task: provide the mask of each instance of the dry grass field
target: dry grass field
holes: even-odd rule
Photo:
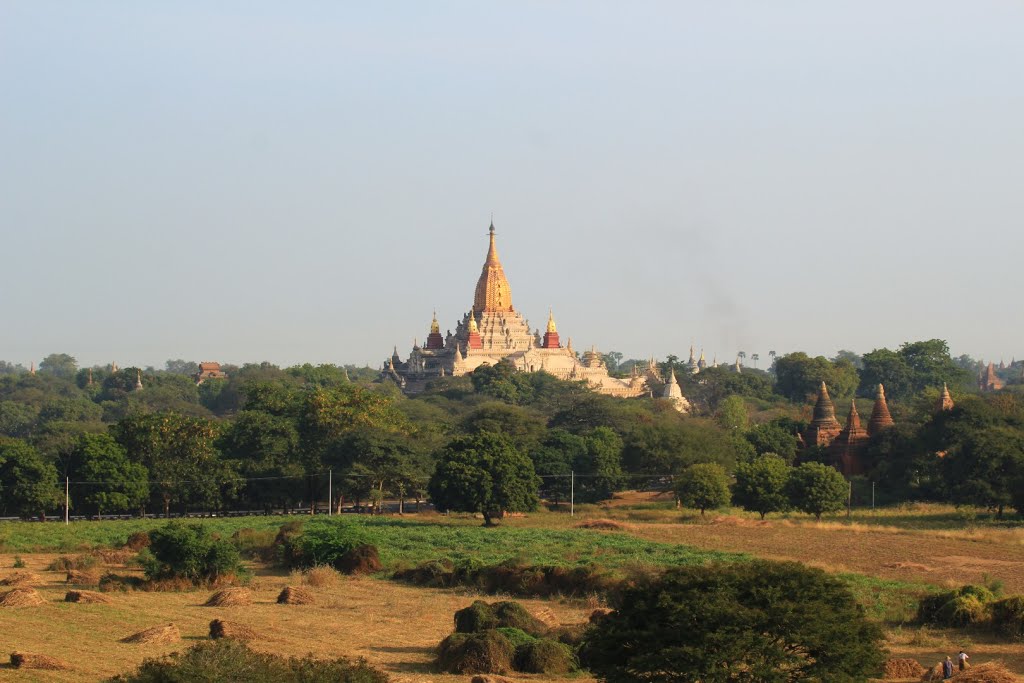
[[[470,677],[432,674],[433,647],[453,630],[452,614],[481,596],[452,591],[417,588],[381,579],[344,577],[333,586],[314,587],[316,605],[277,605],[276,598],[290,577],[261,570],[253,581],[254,603],[235,607],[202,607],[212,591],[111,593],[112,605],[63,603],[66,587],[63,573],[44,571],[56,555],[36,554],[23,556],[29,570],[40,574],[46,583],[36,588],[48,601],[41,607],[0,610],[0,682],[56,681],[96,681],[133,668],[145,658],[180,650],[208,637],[209,621],[218,618],[247,625],[259,635],[250,645],[255,649],[290,655],[313,654],[320,657],[362,657],[388,672],[396,683],[468,681]],[[7,665],[7,655],[15,650],[52,655],[72,664],[71,671],[18,671]],[[125,636],[170,621],[179,627],[183,641],[176,644],[137,645],[118,642]],[[555,601],[521,600],[530,610],[549,609],[564,623],[585,621],[594,605],[565,605]],[[0,555],[0,579],[11,573],[12,555]],[[516,674],[522,680],[549,678]],[[577,676],[570,679],[582,683],[593,679]]]
[[[254,567],[253,604],[225,607],[202,607],[212,591],[111,593],[112,604],[65,604],[65,573],[45,570],[58,555],[47,553],[21,553],[28,569],[44,580],[37,588],[47,602],[41,607],[0,608],[0,681],[95,681],[132,668],[145,658],[180,650],[207,637],[210,620],[217,618],[249,627],[256,633],[253,648],[282,654],[363,657],[401,683],[467,681],[470,677],[435,674],[432,670],[433,647],[452,630],[452,614],[480,596],[463,591],[420,588],[380,578],[331,578],[310,581],[317,600],[314,605],[280,605],[275,602],[282,588],[297,578],[260,565]],[[551,512],[505,520],[506,528],[570,529],[581,524],[660,543],[681,544],[705,550],[740,552],[771,559],[797,560],[835,572],[848,572],[913,584],[927,583],[944,586],[1001,581],[1007,593],[1024,593],[1024,531],[993,526],[965,528],[886,524],[878,520],[849,524],[840,519],[817,523],[805,518],[775,518],[764,522],[748,515],[710,515],[704,520],[672,510],[643,506],[660,504],[652,494],[632,494],[599,509],[585,508],[575,517]],[[893,656],[914,658],[928,666],[964,647],[976,663],[1000,659],[1013,671],[1024,674],[1024,646],[997,641],[986,634],[922,628],[906,625],[888,630],[888,646]],[[7,655],[15,650],[52,655],[69,662],[73,668],[64,672],[17,671],[6,665]],[[592,601],[521,600],[531,611],[550,609],[562,623],[583,622],[596,604]],[[182,643],[135,645],[119,642],[123,637],[171,621],[180,629]],[[474,520],[430,516],[421,519],[433,525],[476,526]],[[14,554],[0,554],[0,580],[14,573]],[[516,680],[552,680],[548,677],[516,674]],[[575,675],[570,679],[581,683],[592,679]]]

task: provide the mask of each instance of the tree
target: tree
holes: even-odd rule
[[[789,429],[778,421],[774,421],[754,426],[746,432],[744,436],[753,446],[758,455],[773,453],[783,458],[787,463],[791,463],[796,454],[798,443],[795,432]]]
[[[948,452],[943,462],[947,482],[952,482],[951,492],[955,503],[973,505],[996,511],[997,517],[1001,518],[1006,507],[1014,506],[1017,489],[1024,477],[1024,431],[1008,426],[1000,426],[974,432]]]
[[[539,503],[538,489],[540,482],[528,457],[516,449],[509,439],[499,434],[484,432],[475,435],[455,438],[440,454],[435,470],[427,489],[438,511],[455,511],[479,513],[483,515],[485,526],[493,526],[493,519],[508,511],[533,511]]]
[[[597,427],[585,439],[585,450],[574,459],[574,470],[581,475],[576,484],[576,499],[585,503],[593,503],[611,498],[615,492],[625,487],[625,479],[621,466],[621,457],[623,446],[623,440],[609,427]]]
[[[196,374],[199,368],[199,364],[194,361],[189,361],[181,359],[168,359],[165,363],[165,371],[169,373],[174,374],[189,376]]]
[[[684,506],[699,509],[703,517],[707,508],[718,508],[728,504],[730,499],[729,490],[729,480],[725,470],[722,466],[714,463],[703,463],[690,466],[679,475],[675,484],[675,493]]]
[[[679,567],[649,585],[628,588],[613,599],[614,611],[595,624],[581,652],[583,664],[608,683],[730,683],[735,681],[859,683],[878,673],[885,658],[881,628],[869,621],[846,585],[822,571],[791,562],[783,563],[757,560],[749,562]]]
[[[620,363],[623,358],[622,352],[612,351],[607,353],[603,354],[603,359],[610,374],[617,371]]]
[[[842,349],[837,352],[835,356],[831,359],[833,363],[842,360],[848,361],[850,363],[859,371],[863,368],[863,361],[861,355],[849,350]]]
[[[786,492],[792,507],[803,512],[815,515],[819,521],[823,513],[841,510],[845,506],[848,496],[849,486],[845,479],[835,468],[816,462],[806,462],[791,470],[786,486]]]
[[[758,512],[763,520],[767,513],[783,511],[789,507],[789,500],[786,494],[786,486],[791,468],[783,458],[773,453],[766,453],[750,463],[742,463],[737,466],[732,496],[733,503],[748,511]]]
[[[79,437],[78,442],[70,457],[69,477],[76,481],[73,501],[94,508],[97,516],[106,511],[122,511],[141,507],[149,497],[148,472],[141,464],[131,462],[123,448],[108,434],[84,434]]]
[[[755,369],[757,366],[757,364],[760,359],[759,353],[755,353],[751,355],[751,360],[753,361]]]
[[[847,359],[840,359],[832,362],[822,356],[812,358],[802,351],[776,357],[774,365],[776,379],[775,392],[795,402],[803,401],[817,392],[822,380],[826,383],[833,398],[846,398],[852,396],[859,384],[859,378],[856,368]]]
[[[77,371],[77,362],[75,358],[67,354],[59,353],[47,355],[40,363],[39,370],[40,373],[52,375],[64,379],[70,379],[74,377]]]
[[[0,440],[0,508],[9,514],[25,517],[38,515],[44,520],[47,511],[59,505],[61,497],[57,484],[57,472],[53,465],[43,461],[36,450],[23,440],[3,437]]]
[[[726,398],[719,405],[716,418],[720,426],[727,430],[735,430],[741,432],[745,432],[748,425],[748,417],[746,404],[742,397],[733,395]]]
[[[883,384],[887,395],[892,398],[901,399],[908,398],[913,391],[914,384],[913,371],[901,354],[888,349],[882,348],[864,354],[859,393],[863,396],[873,396],[879,384]]]
[[[570,497],[571,474],[576,466],[577,459],[587,452],[588,444],[586,438],[569,432],[563,429],[557,428],[549,431],[540,445],[529,452],[536,473],[541,479],[541,489],[545,496],[557,503]]]

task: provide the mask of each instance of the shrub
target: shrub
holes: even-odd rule
[[[151,532],[151,545],[148,550],[149,555],[143,560],[146,576],[151,579],[172,579],[183,578],[195,583],[215,581],[229,575],[238,575],[243,571],[238,551],[232,544],[211,534],[207,528],[199,524],[182,524],[178,522],[172,522]]]
[[[138,531],[129,535],[124,545],[127,548],[131,550],[138,551],[150,545],[151,541],[148,533],[144,531]]]
[[[395,579],[427,587],[449,587],[456,585],[455,574],[455,565],[449,560],[431,560],[422,563],[413,568],[396,571],[394,575]]]
[[[489,630],[479,633],[454,633],[443,640],[439,646],[437,664],[441,670],[455,674],[504,674],[511,670],[515,649],[507,637],[496,630]]]
[[[241,643],[230,639],[221,639],[198,644],[183,653],[176,653],[160,658],[146,660],[133,672],[110,679],[110,683],[178,683],[186,681],[260,681],[276,683],[386,683],[390,679],[383,672],[371,667],[362,659],[354,661],[344,658],[332,660],[319,660],[309,656],[301,658],[254,652]]]
[[[13,559],[13,563],[12,567],[16,569],[22,569],[26,568],[26,564],[21,557],[16,555]]]
[[[982,586],[966,585],[958,589],[927,596],[920,601],[918,608],[918,622],[925,624],[960,627],[981,623],[987,618],[986,605],[994,600],[994,595],[989,589]]]
[[[298,553],[293,566],[329,565],[342,571],[342,566],[351,561],[352,555],[346,560],[346,555],[362,546],[372,546],[367,532],[360,528],[347,525],[333,525],[320,524],[308,526],[294,542],[298,545]]]
[[[352,575],[373,573],[381,570],[382,566],[376,546],[368,544],[363,544],[350,549],[338,558],[335,566],[341,572]]]
[[[993,602],[989,605],[991,624],[995,631],[1002,636],[1016,641],[1024,640],[1024,596],[1014,596]]]
[[[514,664],[516,670],[528,673],[549,674],[566,674],[578,668],[576,658],[571,648],[563,643],[547,639],[542,639],[520,645],[516,650]]]
[[[548,633],[550,637],[573,648],[579,648],[584,641],[589,630],[590,624],[584,623],[557,626]]]
[[[686,566],[673,569],[652,585],[628,588],[614,598],[615,610],[595,623],[582,648],[581,657],[599,679],[614,683],[640,680],[690,682],[702,681],[751,680],[770,682],[811,680],[852,683],[880,671],[885,657],[881,629],[868,620],[845,583],[822,572],[793,562],[782,563],[757,560],[743,563]]]
[[[278,563],[291,568],[303,566],[300,543],[303,532],[303,522],[299,520],[287,522],[279,528],[273,544],[275,558]],[[311,562],[308,567],[318,563]]]

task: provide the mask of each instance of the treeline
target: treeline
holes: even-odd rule
[[[967,394],[975,376],[968,360],[951,358],[944,342],[935,339],[853,357],[813,358],[801,353],[776,356],[771,372],[710,367],[692,375],[673,357],[660,364],[662,373],[673,367],[696,411],[682,416],[661,398],[617,399],[593,393],[580,383],[560,381],[544,373],[518,374],[505,364],[481,368],[468,376],[438,379],[422,394],[409,398],[368,368],[305,365],[282,369],[267,363],[225,367],[229,378],[195,384],[187,373],[195,364],[170,360],[165,370],[78,368],[69,355],[49,355],[33,375],[2,363],[0,378],[0,515],[36,516],[61,510],[64,479],[71,479],[72,514],[311,507],[327,500],[328,471],[332,475],[333,507],[354,503],[376,508],[386,499],[422,500],[440,457],[456,439],[497,433],[528,460],[540,495],[554,502],[566,500],[573,484],[576,502],[596,502],[621,489],[655,486],[671,490],[674,478],[695,463],[716,463],[732,478],[740,465],[774,453],[789,467],[810,461],[830,464],[827,450],[801,448],[798,438],[810,416],[810,400],[822,380],[827,383],[841,415],[857,397],[873,396],[878,381],[885,382],[897,426],[874,437],[867,448],[868,480],[875,483],[879,501],[926,500],[946,501],[998,510],[1021,505],[1014,497],[1024,479],[1024,416],[1016,365],[1003,370],[1008,389],[994,394]],[[943,382],[954,388],[955,410],[938,414],[934,407]],[[869,414],[871,402],[859,397],[861,414]]]

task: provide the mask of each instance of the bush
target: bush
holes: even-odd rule
[[[343,658],[332,660],[319,660],[309,656],[300,658],[253,652],[242,643],[228,639],[221,639],[196,645],[183,653],[175,653],[165,657],[145,660],[136,671],[110,679],[110,683],[183,683],[187,681],[260,681],[264,683],[386,683],[390,679],[383,672],[371,667],[362,659],[354,661]]]
[[[296,520],[287,522],[279,528],[273,544],[275,558],[278,563],[289,568],[294,568],[303,566],[300,543],[303,531],[303,521]],[[306,566],[314,566],[317,562],[313,562]]]
[[[454,618],[457,633],[474,633],[499,628],[507,628],[518,629],[532,636],[540,636],[545,634],[548,630],[545,624],[533,616],[521,604],[510,601],[505,601],[489,604],[481,600],[476,600],[472,605],[456,612]]]
[[[343,571],[342,567],[352,562],[352,553],[362,546],[372,546],[371,539],[365,530],[357,527],[345,525],[321,525],[309,525],[293,542],[298,546],[298,552],[295,556],[293,566],[303,566],[328,565]]]
[[[22,569],[26,568],[26,564],[20,556],[16,555],[13,559],[13,563],[12,567],[16,569]]]
[[[962,627],[983,622],[988,617],[986,606],[996,598],[986,586],[965,585],[958,589],[927,596],[920,601],[918,609],[918,621],[923,624],[929,624],[948,627]]]
[[[579,648],[584,641],[591,625],[587,623],[581,623],[579,624],[571,624],[558,626],[549,632],[550,637],[573,648]]]
[[[376,545],[363,544],[355,547],[344,553],[337,561],[335,566],[339,571],[350,575],[374,573],[382,570],[382,565]]]
[[[146,575],[151,579],[186,579],[194,583],[211,582],[233,575],[241,575],[243,571],[238,551],[232,544],[211,534],[207,528],[199,524],[184,524],[177,522],[171,522],[163,527],[154,530],[150,533],[151,543],[143,563]]]
[[[124,547],[134,551],[138,551],[150,545],[151,540],[147,532],[143,531],[138,531],[129,535],[124,545]]]
[[[394,578],[418,585],[433,587],[469,586],[486,593],[502,593],[526,597],[571,596],[582,596],[609,591],[617,587],[621,581],[607,570],[594,565],[586,565],[569,567],[527,564],[515,558],[495,565],[484,565],[477,560],[466,560],[457,565],[448,560],[434,560],[422,563],[414,568],[395,571]]]
[[[822,571],[791,562],[757,561],[679,567],[668,572],[652,585],[629,588],[614,597],[615,610],[594,624],[580,652],[584,662],[600,679],[613,683],[642,680],[687,682],[736,680],[777,681],[828,681],[832,683],[854,683],[880,671],[885,657],[881,628],[870,622],[846,585]]]
[[[1006,638],[1017,641],[1024,640],[1024,596],[1014,596],[993,602],[989,606],[991,623],[994,630],[1000,635]]]
[[[514,662],[515,670],[528,673],[549,674],[561,675],[569,673],[577,668],[576,658],[571,648],[563,643],[547,639],[541,639],[523,644],[516,649]]]
[[[504,674],[511,670],[515,649],[509,639],[497,630],[489,630],[479,633],[454,633],[443,640],[439,646],[437,664],[441,670],[455,674]]]

